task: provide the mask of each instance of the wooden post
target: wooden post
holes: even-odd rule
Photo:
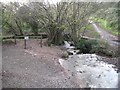
[[[24,37],[24,49],[26,49],[26,39]]]
[[[41,46],[42,48],[42,33],[40,38],[41,40],[40,39]]]
[[[14,36],[14,39],[16,45],[16,36]]]
[[[24,49],[26,49],[27,45],[26,47],[27,43],[26,45],[28,39],[30,38],[27,36],[25,36],[24,39],[24,45],[25,45]]]

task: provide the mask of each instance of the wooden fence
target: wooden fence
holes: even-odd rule
[[[26,50],[26,45],[27,47],[26,43],[28,39],[34,39],[32,38],[36,39],[40,39],[40,45],[42,48],[42,39],[48,36],[46,35],[48,34],[39,34],[39,36],[28,35],[20,36],[16,36],[12,35],[8,36],[2,36],[2,40],[10,39],[14,39],[15,45],[17,43],[16,40],[17,39],[24,39],[24,47]]]

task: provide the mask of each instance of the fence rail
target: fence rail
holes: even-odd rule
[[[40,45],[42,48],[42,39],[46,36],[43,36],[47,34],[42,34],[38,36],[27,35],[25,36],[26,35],[22,36],[16,36],[12,35],[8,36],[2,36],[2,40],[10,39],[14,39],[15,45],[17,41],[15,40],[18,39],[24,39],[24,48],[26,49],[27,44],[26,43],[28,39],[35,38],[40,39]]]
[[[38,36],[27,35],[21,36],[16,36],[12,35],[8,36],[2,36],[2,39],[16,39],[14,38],[19,39],[24,39],[24,37],[35,38],[42,38],[40,37],[45,38],[47,38],[47,34],[42,34]]]

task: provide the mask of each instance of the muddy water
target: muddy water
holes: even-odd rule
[[[80,55],[76,55],[68,56],[70,57],[66,60],[63,59],[59,59],[60,64],[61,64],[72,78],[76,80],[74,81],[82,88],[88,87],[95,88],[117,88],[118,82],[118,74],[116,70],[118,70],[114,68],[114,65],[105,63],[106,62],[100,61],[101,57],[94,54],[82,54]]]

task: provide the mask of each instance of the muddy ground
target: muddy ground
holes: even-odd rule
[[[60,59],[62,54],[64,51],[65,50],[61,50],[61,47],[55,46],[48,47],[44,46],[41,48],[39,44],[38,40],[31,40],[27,41],[27,49],[24,49],[24,43],[22,39],[21,41],[17,41],[17,42],[16,46],[14,43],[3,43],[2,50],[2,55],[3,53],[2,60],[2,80],[3,88],[80,88],[80,86],[70,77],[60,65],[58,61],[59,57]],[[103,61],[114,64],[115,65],[118,67],[117,59],[105,58],[104,57]]]
[[[3,53],[2,62],[2,72],[3,70],[2,76],[2,80],[3,88],[60,88],[75,87],[79,87],[68,77],[67,76],[64,71],[61,67],[57,61],[57,60],[62,52],[58,47],[46,47],[44,46],[41,48],[36,40],[32,40],[27,42],[27,49],[24,49],[24,45],[23,41],[21,41],[17,42],[17,46],[12,43],[8,45],[9,44],[3,44],[3,48],[2,53]]]

